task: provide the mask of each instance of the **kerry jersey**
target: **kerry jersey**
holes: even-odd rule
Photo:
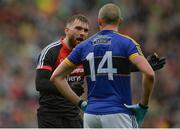
[[[131,104],[132,102],[131,98],[130,77],[130,58],[133,58],[138,55],[142,54],[140,49],[139,44],[129,37],[120,34],[114,31],[108,30],[104,30],[97,33],[77,46],[72,52],[65,60],[67,64],[72,65],[76,65],[83,64],[85,72],[86,79],[88,84],[88,104],[87,108],[85,112],[92,114],[104,114],[123,113],[132,114],[132,112],[126,108],[125,108],[124,104]]]

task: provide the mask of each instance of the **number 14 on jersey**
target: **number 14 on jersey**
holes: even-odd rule
[[[97,74],[100,73],[98,74],[103,73],[107,73],[108,75],[108,80],[113,80],[113,73],[117,73],[117,69],[115,68],[113,68],[112,55],[112,51],[107,51],[98,65],[97,72]],[[92,52],[90,53],[86,56],[86,59],[89,61],[90,71],[91,80],[94,81],[96,81],[96,77],[95,72],[96,74],[95,69],[95,64],[94,60],[95,61],[94,57],[94,53]],[[104,66],[107,61],[107,68],[102,67]]]

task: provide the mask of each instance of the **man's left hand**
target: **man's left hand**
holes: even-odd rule
[[[141,125],[144,119],[145,115],[146,114],[148,110],[148,106],[145,106],[140,104],[128,105],[124,104],[124,106],[134,112],[135,114],[136,119],[139,126]]]

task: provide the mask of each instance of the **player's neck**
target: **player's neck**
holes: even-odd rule
[[[72,47],[70,46],[68,37],[65,37],[63,40],[64,44],[70,49],[72,49]]]
[[[118,27],[115,25],[106,25],[104,26],[100,26],[100,30],[109,30],[118,31]]]

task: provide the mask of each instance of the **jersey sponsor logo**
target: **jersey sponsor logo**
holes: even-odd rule
[[[65,79],[69,82],[80,82],[83,78],[83,77],[79,75],[80,76],[69,76]]]
[[[74,70],[73,71],[71,74],[75,74],[84,73],[84,69],[82,68],[77,68]]]
[[[69,82],[77,82],[82,81],[82,80],[84,76],[84,70],[82,65],[79,66],[65,79]]]
[[[111,43],[111,39],[113,38],[106,35],[99,35],[93,40],[93,44],[94,44],[107,43],[105,44],[110,43]]]

